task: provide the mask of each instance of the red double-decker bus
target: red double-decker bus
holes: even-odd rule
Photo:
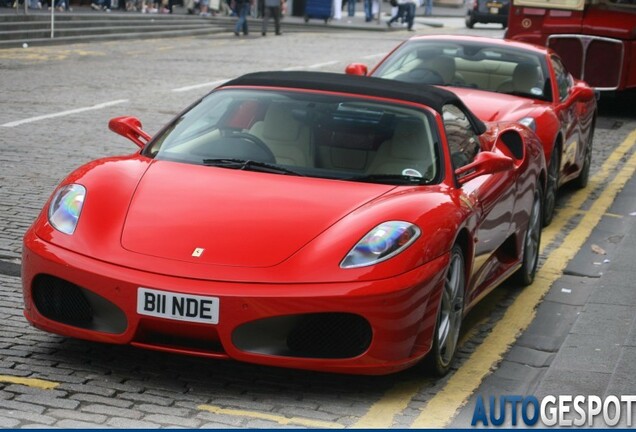
[[[593,87],[601,91],[636,89],[636,0],[513,0],[509,15],[507,38],[548,46],[556,51],[562,59],[568,71],[576,78],[584,80]]]

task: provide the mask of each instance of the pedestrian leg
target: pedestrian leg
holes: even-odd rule
[[[282,34],[280,25],[281,15],[281,9],[278,7],[272,9],[274,16],[275,31],[276,35],[280,35]]]

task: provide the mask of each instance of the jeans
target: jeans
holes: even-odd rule
[[[373,19],[372,6],[372,4],[373,0],[363,0],[365,16],[365,21],[369,22]]]
[[[424,3],[424,15],[428,16],[432,15],[432,5],[433,1],[431,0],[425,0]]]
[[[356,0],[348,0],[347,3],[348,12],[348,16],[352,17],[353,16],[355,15]]]
[[[93,3],[104,9],[110,9],[111,7],[111,0],[93,0]]]
[[[416,6],[414,3],[410,2],[405,5],[406,7],[406,16],[407,26],[408,30],[411,30],[413,26],[416,10]]]
[[[238,34],[242,30],[245,35],[249,34],[248,33],[248,29],[247,16],[250,12],[250,6],[249,2],[245,2],[237,6],[237,13],[239,17],[235,27],[235,33]]]

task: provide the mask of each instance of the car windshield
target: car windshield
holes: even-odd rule
[[[403,185],[426,184],[439,181],[439,148],[434,118],[428,110],[369,98],[294,90],[235,89],[216,90],[177,118],[146,147],[144,154],[155,159],[206,165],[215,168],[248,170],[268,173]]]
[[[373,72],[373,76],[409,82],[448,86],[464,87],[509,94],[544,100],[551,100],[551,88],[544,56],[528,50],[479,42],[449,41],[438,40],[434,41],[415,41],[404,44]]]

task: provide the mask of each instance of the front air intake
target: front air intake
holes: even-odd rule
[[[41,315],[53,321],[81,328],[116,334],[123,333],[127,327],[127,319],[122,309],[107,299],[87,289],[60,278],[51,275],[41,274],[34,278],[32,286],[32,297],[36,308]]]
[[[34,279],[33,286],[33,300],[38,311],[46,318],[66,324],[82,327],[90,327],[93,317],[93,311],[89,303],[78,286],[59,278],[47,275],[39,275]]]
[[[244,324],[235,330],[232,337],[232,341],[237,348],[243,351],[255,353],[288,357],[334,359],[341,359],[352,358],[362,354],[369,348],[372,338],[372,330],[368,321],[361,316],[349,313],[330,312],[292,315],[261,319]]]

